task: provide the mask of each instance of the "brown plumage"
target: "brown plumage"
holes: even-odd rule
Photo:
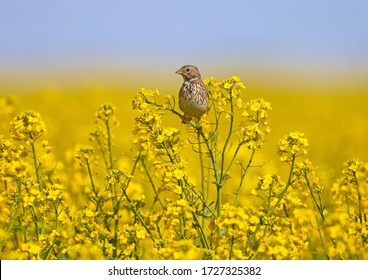
[[[179,108],[183,111],[184,115],[184,119],[196,118],[199,120],[202,115],[208,110],[208,91],[206,87],[203,83],[200,73],[197,67],[190,65],[185,65],[175,72],[182,76],[184,80],[179,92]]]

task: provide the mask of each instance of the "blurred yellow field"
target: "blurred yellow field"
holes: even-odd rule
[[[0,217],[1,259],[367,259],[368,229],[367,215],[368,145],[367,112],[368,96],[362,89],[348,94],[314,94],[275,91],[270,87],[245,89],[237,76],[224,80],[206,79],[212,102],[211,111],[199,122],[181,123],[176,98],[177,87],[173,85],[165,88],[164,93],[150,89],[137,89],[92,87],[85,89],[56,90],[52,88],[29,94],[3,93],[0,97],[0,153],[0,196],[1,212]]]

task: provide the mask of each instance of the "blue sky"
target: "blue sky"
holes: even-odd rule
[[[304,61],[322,64],[366,64],[368,60],[368,1],[362,0],[340,1],[323,0],[243,1],[230,0],[224,1],[167,1],[163,0],[149,1],[121,1],[114,0],[104,1],[88,0],[90,1],[0,0],[0,59],[3,65],[25,65],[35,63],[41,63],[45,65],[58,63],[72,65],[76,61],[126,61],[143,63],[147,61],[164,64],[173,60],[177,66],[186,61],[199,61],[203,64],[207,61]]]

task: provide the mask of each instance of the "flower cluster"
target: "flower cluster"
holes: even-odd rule
[[[212,104],[216,113],[219,114],[225,113],[226,118],[231,118],[234,114],[233,108],[235,105],[243,103],[241,96],[241,91],[245,88],[244,83],[240,82],[240,78],[236,76],[221,81],[217,81],[214,77],[204,80],[205,85],[208,87],[211,98],[213,102]]]
[[[270,103],[265,101],[262,98],[258,99],[251,100],[244,104],[238,102],[237,106],[240,109],[244,109],[241,116],[245,119],[241,123],[238,130],[236,133],[242,143],[246,145],[248,149],[258,149],[262,148],[262,147],[268,133],[270,133],[270,129],[268,125],[268,112],[271,108]]]
[[[296,157],[307,154],[307,149],[306,149],[309,145],[308,140],[304,137],[304,133],[303,133],[296,131],[297,132],[292,132],[281,139],[277,147],[278,151],[278,153],[280,156],[280,160],[284,162],[289,162],[293,161]]]
[[[113,129],[119,126],[119,122],[117,120],[115,115],[116,109],[114,105],[110,103],[106,103],[101,105],[95,115],[96,117],[96,130],[90,133],[91,137],[91,142],[95,142],[99,151],[100,151],[102,156],[104,160],[104,163],[107,169],[113,169],[114,167],[115,160],[113,157],[113,150],[112,152],[114,135],[113,133]]]
[[[11,135],[14,140],[25,141],[29,145],[46,133],[46,127],[39,113],[29,110],[31,111],[26,111],[16,116],[10,124],[11,127],[10,132]]]

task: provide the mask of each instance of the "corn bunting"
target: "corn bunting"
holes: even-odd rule
[[[195,118],[199,120],[202,115],[208,110],[208,91],[201,78],[200,72],[197,67],[190,65],[185,65],[175,72],[182,76],[184,80],[179,92],[179,107],[184,114],[183,122],[192,118]]]

